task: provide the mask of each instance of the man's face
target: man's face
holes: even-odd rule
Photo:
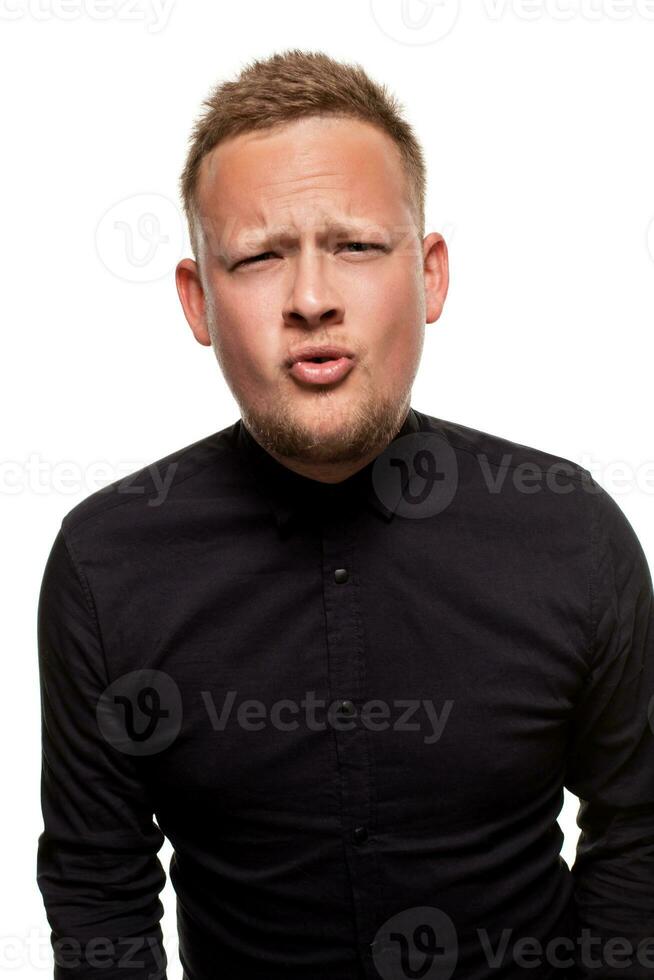
[[[186,258],[177,268],[177,288],[189,323],[198,342],[212,346],[247,427],[269,452],[300,464],[350,463],[374,457],[395,435],[407,412],[424,341],[424,323],[439,318],[447,289],[447,251],[441,236],[435,233],[420,241],[397,146],[387,135],[367,123],[343,118],[310,116],[273,130],[244,134],[221,143],[202,160],[197,191],[203,242],[197,264]],[[341,346],[354,354],[347,375],[330,384],[309,384],[295,377],[288,366],[289,358],[305,345]]]

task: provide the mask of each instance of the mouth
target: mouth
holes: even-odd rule
[[[343,379],[354,368],[354,357],[343,355],[335,357],[315,357],[293,362],[289,369],[292,376],[297,380],[306,384],[315,385],[321,385],[332,384]]]

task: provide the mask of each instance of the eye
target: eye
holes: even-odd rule
[[[372,249],[382,251],[386,251],[387,249],[384,245],[377,243],[362,242],[356,241],[349,241],[351,242],[342,243],[347,247],[356,246],[355,252],[349,254],[361,254],[364,248],[367,250]]]
[[[267,256],[276,254],[271,251],[269,251],[241,260],[235,264],[237,266],[247,264],[252,264],[260,261]]]
[[[350,242],[340,243],[348,247],[354,247],[355,251],[349,254],[365,254],[365,251],[372,249],[384,252],[389,251],[384,244],[355,241],[348,241]],[[235,268],[242,265],[255,264],[265,260],[269,256],[273,256],[277,254],[272,251],[267,251],[238,261],[234,267]]]

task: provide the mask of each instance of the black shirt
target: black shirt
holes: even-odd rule
[[[176,893],[180,956],[187,980],[368,980],[410,977],[473,980],[519,977],[651,978],[654,968],[654,872],[654,739],[650,699],[654,693],[652,582],[643,550],[621,509],[586,469],[568,460],[411,409],[389,448],[340,484],[323,484],[282,466],[237,422],[89,496],[65,515],[45,567],[38,610],[43,752],[42,781],[43,833],[39,836],[37,878],[52,930],[57,978],[165,978],[159,893],[167,878],[156,853],[167,836],[174,850],[169,871]],[[580,798],[580,842],[571,870],[559,855],[563,834],[557,822],[565,786]]]

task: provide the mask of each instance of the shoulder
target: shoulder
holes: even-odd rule
[[[533,446],[520,443],[504,436],[429,415],[415,410],[420,421],[422,431],[431,431],[441,436],[454,451],[462,464],[471,459],[477,467],[496,470],[513,471],[525,476],[530,473],[536,476],[540,473],[545,479],[549,475],[553,480],[559,475],[568,477],[574,481],[587,484],[592,478],[590,472],[578,463],[565,457]]]
[[[115,526],[138,525],[146,513],[150,519],[158,513],[164,515],[170,508],[164,507],[195,493],[201,495],[205,486],[218,484],[229,470],[232,453],[232,443],[237,422],[210,434],[149,463],[94,492],[71,508],[62,519],[61,532],[73,554],[76,544],[84,539],[93,541],[94,536]]]

